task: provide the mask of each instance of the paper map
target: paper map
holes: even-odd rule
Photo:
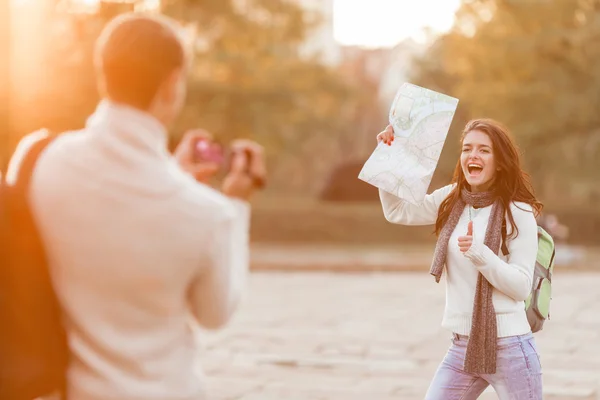
[[[459,101],[455,98],[405,82],[398,91],[389,113],[389,122],[393,126],[395,138],[391,146],[380,142],[363,167],[358,178],[384,191],[388,192],[413,204],[421,203],[427,193]]]

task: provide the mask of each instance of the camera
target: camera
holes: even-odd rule
[[[196,162],[205,162],[218,164],[222,172],[227,173],[231,170],[233,159],[235,152],[228,147],[217,141],[206,139],[199,139],[194,146],[194,158]],[[253,177],[255,185],[260,188],[264,188],[267,184],[263,178]],[[246,150],[247,168],[252,162],[252,153]],[[250,171],[247,169],[247,172],[250,176]]]

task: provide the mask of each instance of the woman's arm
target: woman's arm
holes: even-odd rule
[[[436,223],[439,208],[442,202],[450,193],[455,185],[452,184],[438,189],[430,194],[426,195],[424,200],[420,204],[415,205],[384,191],[380,189],[379,194],[384,214],[386,220],[392,223],[404,225],[431,225]]]
[[[488,247],[483,244],[483,238],[474,238],[473,243],[465,255],[494,287],[517,301],[525,301],[531,292],[534,271],[538,248],[538,237],[537,224],[531,206],[523,203],[512,203],[511,210],[519,232],[517,237],[507,242],[507,246],[509,251],[508,262],[504,261]]]

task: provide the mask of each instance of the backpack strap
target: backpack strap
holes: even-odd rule
[[[6,173],[5,182],[7,186],[20,191],[27,192],[32,174],[39,156],[46,147],[56,136],[47,130],[43,129],[28,135],[22,139],[10,160]]]
[[[0,270],[4,300],[0,306],[3,322],[2,337],[7,338],[0,346],[3,357],[0,374],[0,399],[33,399],[56,391],[60,399],[66,398],[66,371],[69,355],[67,337],[61,322],[61,311],[53,289],[47,265],[46,254],[27,201],[30,183],[38,157],[47,146],[56,136],[45,129],[28,134],[21,139],[10,160],[2,186],[3,229],[8,237],[5,243],[10,248]],[[43,340],[38,332],[43,332]]]

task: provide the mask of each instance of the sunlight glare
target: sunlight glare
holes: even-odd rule
[[[334,33],[337,41],[344,45],[356,45],[368,47],[390,47],[409,37],[419,40],[422,35],[421,30],[427,26],[434,32],[443,32],[449,30],[454,22],[454,15],[460,4],[460,0],[334,0]]]

